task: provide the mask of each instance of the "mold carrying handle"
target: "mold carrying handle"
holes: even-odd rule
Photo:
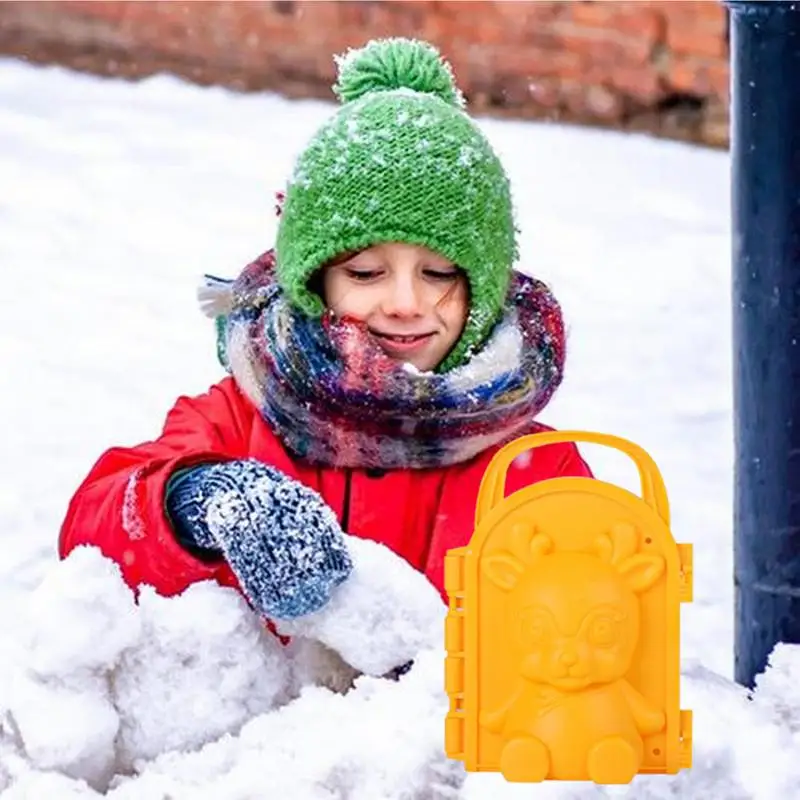
[[[513,460],[523,452],[548,445],[563,443],[588,443],[604,445],[622,452],[629,456],[637,466],[641,484],[642,499],[669,525],[669,508],[666,490],[661,474],[655,462],[644,449],[623,438],[605,434],[579,431],[554,431],[525,435],[507,444],[496,453],[490,462],[482,479],[476,505],[475,520],[476,528],[489,512],[505,498],[506,473]]]

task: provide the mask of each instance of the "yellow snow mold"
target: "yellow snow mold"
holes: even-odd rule
[[[500,771],[509,782],[537,782],[547,780],[593,781],[599,784],[625,784],[641,773],[673,774],[692,765],[691,712],[680,709],[680,604],[692,600],[692,546],[675,542],[671,533],[666,489],[656,464],[643,449],[625,439],[597,433],[561,431],[522,436],[496,453],[484,476],[477,502],[474,533],[468,546],[449,551],[444,569],[449,608],[446,623],[446,690],[451,702],[445,723],[445,747],[448,757],[463,761],[468,771]],[[549,479],[504,497],[506,472],[514,459],[526,451],[566,441],[600,444],[624,452],[636,463],[641,481],[641,497],[602,480],[579,477]]]

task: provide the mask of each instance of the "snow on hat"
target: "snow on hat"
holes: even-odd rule
[[[500,160],[477,125],[464,110],[464,99],[455,83],[451,69],[434,47],[423,41],[395,38],[376,40],[336,58],[339,79],[333,88],[343,106],[319,129],[297,161],[287,189],[279,223],[276,245],[278,279],[292,304],[313,317],[323,314],[323,300],[308,287],[309,277],[334,257],[382,242],[394,241],[424,246],[450,259],[466,272],[470,287],[470,310],[463,334],[439,370],[447,370],[464,362],[485,340],[501,315],[517,248],[509,181]]]

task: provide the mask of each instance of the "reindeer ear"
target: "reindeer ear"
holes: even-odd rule
[[[515,587],[524,571],[523,565],[519,560],[508,554],[499,554],[487,558],[482,564],[482,569],[487,578],[500,589],[509,591]]]
[[[661,556],[655,555],[636,554],[624,560],[616,566],[620,574],[634,593],[640,593],[652,587],[662,575],[665,569],[665,561]]]

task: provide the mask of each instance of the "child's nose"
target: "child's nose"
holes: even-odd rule
[[[413,281],[398,280],[393,283],[384,303],[384,312],[391,316],[415,316],[420,314],[422,310],[422,304],[419,292]]]

